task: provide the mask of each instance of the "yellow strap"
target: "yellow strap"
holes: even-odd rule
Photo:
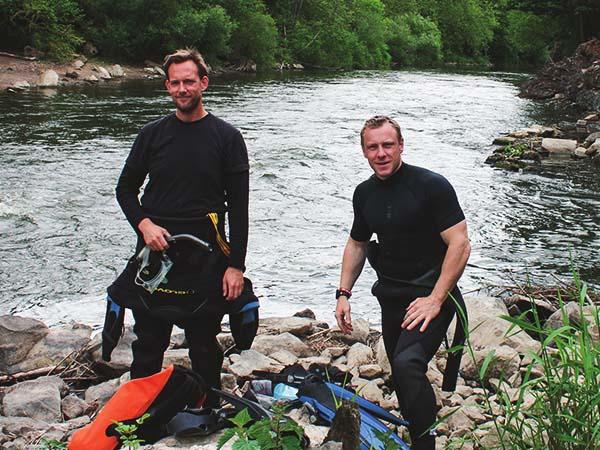
[[[218,214],[213,212],[214,213],[208,213],[207,215],[211,221],[213,225],[215,230],[217,243],[222,252],[227,256],[230,256],[231,251],[229,245],[222,237],[219,231],[218,224],[219,219],[218,218]]]

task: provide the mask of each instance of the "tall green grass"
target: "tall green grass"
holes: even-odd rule
[[[472,443],[478,448],[513,449],[591,450],[600,448],[600,341],[597,334],[600,328],[599,309],[590,299],[587,285],[580,280],[578,274],[574,271],[574,284],[577,289],[578,316],[574,321],[570,319],[560,293],[558,295],[559,306],[562,313],[562,325],[556,329],[547,329],[541,321],[531,296],[531,310],[514,317],[503,316],[510,323],[509,334],[523,330],[540,336],[542,346],[539,354],[528,355],[531,359],[522,373],[522,384],[515,389],[501,379],[497,386],[493,387],[486,383],[486,374],[495,358],[493,349],[478,367],[479,382],[484,388],[484,412],[492,417],[493,426],[491,432],[495,434],[495,439],[478,440],[473,433]],[[464,347],[467,357],[475,358],[470,333],[467,333],[467,342]],[[449,448],[459,448],[458,442],[449,442]],[[464,321],[464,311],[458,311],[458,318]]]

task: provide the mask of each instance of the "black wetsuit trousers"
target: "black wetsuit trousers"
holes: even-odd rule
[[[206,312],[196,318],[174,322],[165,321],[142,310],[132,310],[135,321],[134,328],[137,340],[132,343],[133,360],[130,371],[132,379],[148,376],[158,372],[162,369],[164,353],[169,346],[172,329],[174,324],[183,329],[189,348],[189,356],[193,371],[197,373],[211,386],[220,389],[221,385],[220,376],[223,360],[223,353],[215,336],[221,331],[220,325],[223,315]],[[208,395],[206,406],[217,406],[216,396]]]
[[[393,298],[378,298],[382,312],[382,330],[386,352],[392,368],[392,375],[402,415],[410,423],[409,430],[413,444],[411,448],[419,450],[435,450],[435,437],[427,431],[436,422],[436,398],[431,385],[426,375],[428,364],[442,343],[455,312],[455,305],[449,297],[444,303],[439,315],[432,320],[424,332],[419,332],[420,325],[411,330],[402,329],[401,326],[408,306],[414,299],[428,295],[430,290],[424,288],[409,287],[401,289]]]

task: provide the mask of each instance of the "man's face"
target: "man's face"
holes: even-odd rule
[[[403,142],[400,142],[396,131],[390,123],[384,123],[381,127],[375,128],[367,128],[364,133],[363,140],[363,154],[368,161],[376,176],[381,179],[386,179],[395,173],[401,163],[401,155],[403,151]]]
[[[175,63],[170,66],[168,72],[169,79],[165,83],[166,88],[171,96],[177,109],[181,112],[188,113],[196,110],[202,99],[202,93],[208,86],[208,77],[199,77],[197,66],[193,61],[189,60],[181,63]]]

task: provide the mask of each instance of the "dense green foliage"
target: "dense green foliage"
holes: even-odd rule
[[[550,58],[570,53],[577,44],[593,36],[600,20],[600,1],[590,0],[309,0],[132,0],[123,3],[106,0],[0,0],[0,37],[6,49],[20,51],[26,45],[31,45],[51,57],[63,58],[80,49],[83,42],[90,41],[98,47],[101,55],[131,61],[155,60],[179,47],[194,46],[200,49],[213,64],[225,61],[240,63],[255,61],[260,68],[270,68],[276,64],[300,62],[310,67],[351,69],[414,65],[427,66],[445,62],[540,65]]]

